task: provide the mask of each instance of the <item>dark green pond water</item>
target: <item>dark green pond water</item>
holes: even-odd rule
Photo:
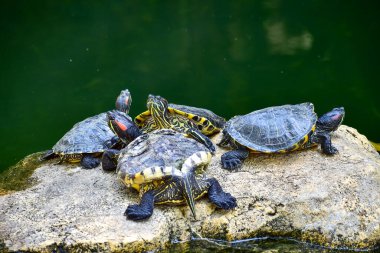
[[[379,24],[380,18],[378,1],[324,1],[320,0],[300,1],[269,0],[263,1],[128,1],[9,1],[2,3],[0,14],[0,99],[1,119],[0,130],[1,148],[0,171],[15,163],[27,154],[48,149],[75,123],[87,117],[113,108],[115,99],[121,89],[129,88],[133,95],[132,116],[144,110],[147,95],[151,93],[164,96],[171,102],[208,108],[227,118],[269,106],[310,101],[315,103],[317,113],[323,113],[336,106],[344,106],[346,110],[345,124],[354,127],[374,141],[380,142],[380,87],[379,49],[380,39]]]

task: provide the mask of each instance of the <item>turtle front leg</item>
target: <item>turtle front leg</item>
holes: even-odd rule
[[[224,209],[226,210],[235,208],[237,205],[236,200],[237,199],[230,194],[231,193],[224,192],[221,186],[218,181],[214,178],[210,178],[206,180],[210,185],[208,189],[208,196],[211,202],[217,206],[219,208]]]
[[[152,190],[144,193],[142,196],[140,204],[129,205],[126,210],[124,214],[127,218],[128,219],[137,221],[139,220],[143,220],[148,218],[153,214],[154,204],[154,191]]]
[[[204,135],[196,129],[192,128],[190,128],[186,130],[186,134],[190,136],[199,142],[204,144],[211,152],[214,155],[216,150],[214,145],[212,142],[208,137]]]
[[[246,149],[238,149],[236,150],[228,151],[221,156],[221,160],[222,166],[224,169],[232,170],[235,169],[240,168],[245,159],[248,157],[249,153],[250,152]]]
[[[94,157],[93,154],[83,154],[83,156],[80,163],[81,163],[81,166],[86,169],[92,169],[96,167],[100,164],[100,158]]]
[[[112,171],[116,169],[117,165],[117,160],[120,153],[120,151],[116,149],[109,149],[104,152],[102,156],[102,166],[103,170],[110,171]]]
[[[339,152],[338,151],[333,145],[332,147],[331,138],[330,134],[326,133],[324,134],[322,134],[318,135],[318,141],[321,145],[322,152],[325,154],[329,155],[333,155]]]

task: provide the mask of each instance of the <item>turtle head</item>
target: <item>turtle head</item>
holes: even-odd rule
[[[133,122],[125,113],[118,111],[114,110],[114,111],[107,112],[108,124],[111,130],[120,138],[123,143],[127,144],[134,140],[137,137],[141,135],[141,133],[137,126],[133,123]]]
[[[317,130],[330,132],[335,131],[339,127],[343,120],[345,113],[345,111],[343,107],[337,107],[339,108],[335,108],[329,112],[325,113],[325,114],[318,118],[316,125],[317,126]]]
[[[147,107],[148,109],[151,113],[154,118],[157,117],[165,118],[166,113],[167,115],[168,107],[168,103],[166,99],[160,96],[150,95],[149,94],[147,101]]]
[[[132,101],[132,98],[130,93],[128,89],[124,89],[126,90],[122,90],[120,94],[117,98],[116,101],[115,106],[118,111],[125,112],[127,115],[129,112]]]

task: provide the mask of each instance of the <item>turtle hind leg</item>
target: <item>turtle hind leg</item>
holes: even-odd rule
[[[211,179],[207,179],[207,180],[210,185],[208,191],[208,196],[211,202],[215,204],[218,208],[221,208],[226,210],[235,208],[237,205],[236,200],[237,199],[230,194],[231,193],[224,192],[218,181],[214,178],[209,178]]]
[[[80,162],[82,167],[86,169],[92,169],[96,167],[100,164],[100,159],[96,157],[93,156],[93,154],[83,154],[83,156]]]
[[[245,159],[248,157],[249,153],[250,152],[246,149],[236,149],[238,150],[233,150],[225,153],[221,156],[221,160],[223,168],[226,169],[231,170],[235,169],[240,168]]]
[[[153,191],[149,191],[144,193],[141,199],[140,204],[129,205],[126,210],[124,214],[127,218],[128,219],[137,221],[139,220],[143,220],[148,218],[153,214],[154,204],[154,195]]]

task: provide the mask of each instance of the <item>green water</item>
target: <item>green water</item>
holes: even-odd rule
[[[172,253],[182,252],[191,253],[206,253],[211,252],[228,253],[232,252],[241,253],[249,253],[247,252],[256,253],[262,252],[269,253],[344,253],[365,252],[372,253],[379,252],[378,248],[369,251],[365,250],[360,251],[351,249],[342,248],[336,249],[332,249],[306,243],[304,243],[288,238],[277,238],[263,237],[261,238],[255,238],[244,240],[230,242],[218,240],[206,239],[196,239],[189,242],[180,242],[172,244],[171,247],[163,252]]]
[[[322,113],[336,106],[344,106],[346,110],[345,123],[356,128],[375,142],[380,142],[379,55],[380,34],[378,27],[380,18],[377,1],[284,1],[279,0],[255,1],[65,1],[8,1],[1,6],[0,15],[1,38],[0,43],[0,97],[1,121],[0,128],[1,150],[0,170],[3,170],[28,154],[50,148],[75,123],[87,117],[113,108],[115,99],[121,89],[129,88],[133,95],[132,116],[145,109],[145,100],[149,93],[162,95],[172,102],[208,108],[227,118],[269,106],[310,101],[315,104],[317,112]]]

